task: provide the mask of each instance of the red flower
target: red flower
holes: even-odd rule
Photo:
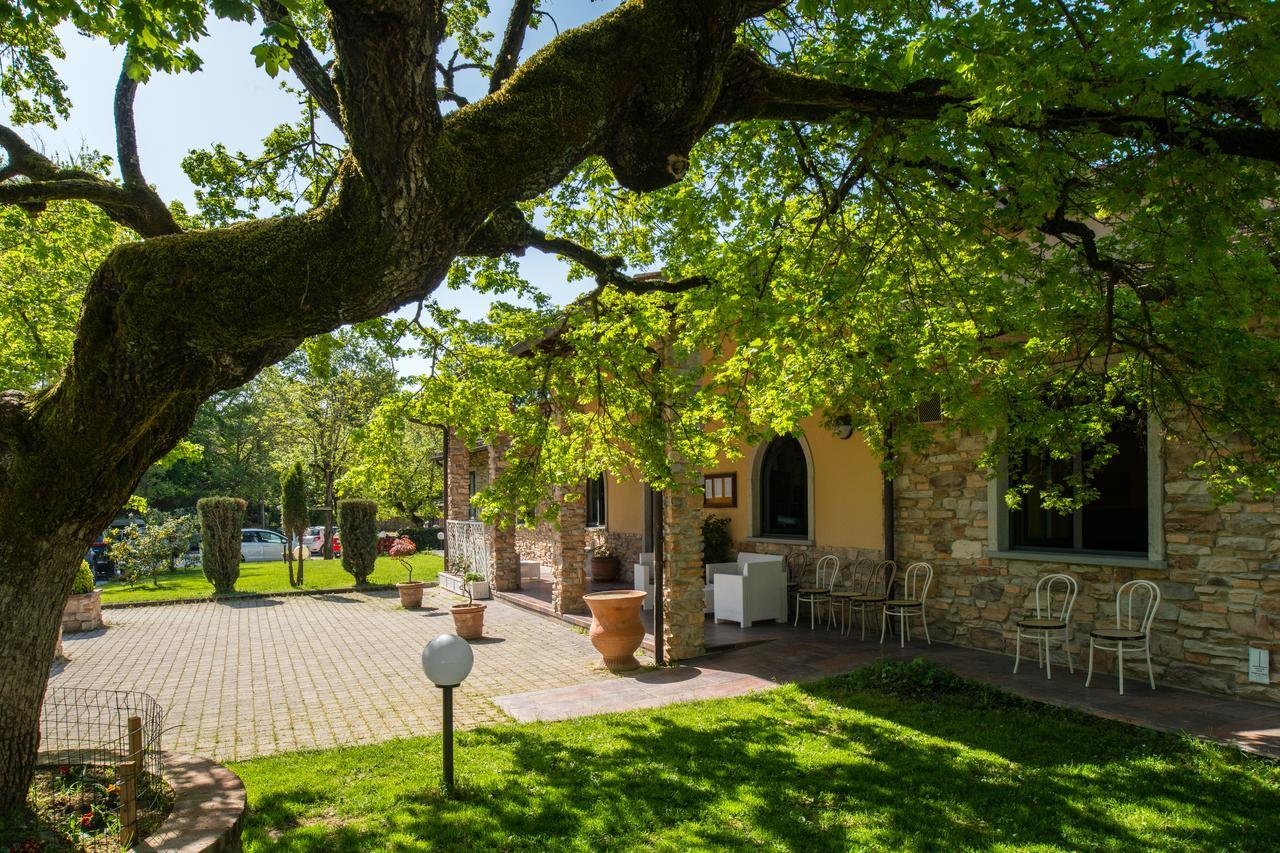
[[[71,765],[63,764],[58,766],[58,772],[60,776],[68,776],[71,771]]]
[[[389,551],[390,556],[398,558],[402,558],[414,555],[417,549],[415,544],[409,537],[405,536],[395,540]]]
[[[90,828],[93,821],[93,814],[91,811],[85,813],[81,816],[80,823],[83,828]]]

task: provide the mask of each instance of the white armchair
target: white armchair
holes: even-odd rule
[[[783,558],[779,556],[740,551],[736,561],[729,563],[713,563],[706,566],[706,586],[704,592],[706,612],[712,612],[716,620],[737,621],[746,629],[755,621],[774,621],[783,622],[787,620],[786,571]]]
[[[654,577],[653,577],[655,557],[654,552],[642,552],[639,556],[639,561],[633,565],[633,584],[635,589],[645,591],[646,595],[642,606],[644,610],[653,610]]]

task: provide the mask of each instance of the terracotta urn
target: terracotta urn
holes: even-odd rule
[[[451,609],[455,624],[456,635],[467,640],[480,639],[483,634],[483,624],[485,604],[473,604],[467,605],[455,605]]]
[[[645,597],[644,590],[610,590],[583,595],[583,599],[590,609],[593,617],[589,633],[592,644],[601,653],[605,666],[614,671],[622,671],[634,669],[640,666],[635,653],[643,641],[645,629],[641,619],[641,607]]]
[[[407,609],[416,609],[421,607],[423,595],[424,582],[420,581],[409,581],[396,583],[401,606]]]
[[[620,565],[619,558],[615,556],[601,557],[592,556],[590,560],[590,572],[592,580],[600,582],[609,581],[614,581],[618,578]]]

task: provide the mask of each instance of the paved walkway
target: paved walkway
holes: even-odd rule
[[[874,639],[860,640],[841,637],[839,632],[763,625],[758,635],[766,642],[707,655],[691,663],[667,669],[644,671],[606,685],[590,684],[557,687],[495,697],[495,702],[519,721],[564,719],[601,713],[659,706],[681,701],[736,696],[770,688],[784,681],[804,681],[845,673],[881,659],[930,658],[962,675],[1033,699],[1159,730],[1182,732],[1235,744],[1246,750],[1280,758],[1280,706],[1220,698],[1160,686],[1152,692],[1141,677],[1126,679],[1126,695],[1118,695],[1114,674],[1096,673],[1092,687],[1085,688],[1082,668],[1072,674],[1055,662],[1053,680],[1046,680],[1034,659],[1024,660],[1018,675],[1012,674],[1012,657],[940,643],[913,642],[901,649],[895,642],[882,646]]]
[[[427,589],[422,611],[400,610],[395,592],[288,597],[107,610],[108,629],[64,637],[69,663],[57,669],[50,686],[144,691],[153,696],[166,711],[164,747],[227,761],[281,751],[378,741],[440,731],[441,697],[421,671],[420,652],[431,638],[454,630],[447,607],[459,599],[438,589]],[[477,662],[471,676],[455,694],[457,724],[468,727],[507,719],[489,697],[527,689],[530,685],[557,686],[618,680],[595,666],[600,659],[586,637],[564,625],[499,602],[487,602],[485,640],[473,644]]]

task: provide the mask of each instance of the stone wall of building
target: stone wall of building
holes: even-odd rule
[[[555,525],[544,521],[533,528],[521,527],[517,529],[515,534],[516,546],[521,561],[533,561],[549,568],[555,564],[558,547],[559,531]]]
[[[586,544],[588,551],[606,544],[619,559],[619,581],[632,582],[634,578],[634,565],[638,562],[643,546],[642,534],[611,531],[601,526],[586,529]]]
[[[981,434],[944,435],[940,429],[929,451],[907,458],[896,482],[896,541],[899,565],[922,559],[932,564],[936,573],[927,606],[933,637],[1012,654],[1014,647],[1014,619],[1034,607],[1034,583],[1045,574],[1061,571],[1075,576],[1081,585],[1072,620],[1076,666],[1085,665],[1088,651],[1088,631],[1094,626],[1114,623],[1115,592],[1120,584],[1137,577],[1152,580],[1160,587],[1163,598],[1152,632],[1152,655],[1157,681],[1222,694],[1280,702],[1275,660],[1269,685],[1247,682],[1247,649],[1252,644],[1280,655],[1280,517],[1275,502],[1242,500],[1215,506],[1204,481],[1193,474],[1197,450],[1187,443],[1163,438],[1164,475],[1162,512],[1167,556],[1167,567],[1141,568],[988,557],[988,489],[996,488],[976,462],[987,440]],[[1099,653],[1094,668],[1113,674],[1111,655]]]

